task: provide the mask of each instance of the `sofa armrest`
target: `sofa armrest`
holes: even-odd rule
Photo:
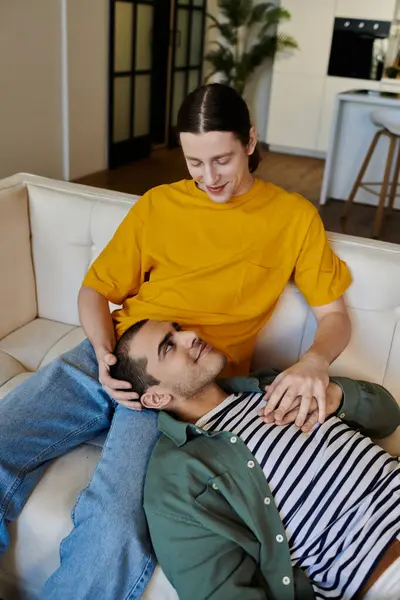
[[[0,293],[0,339],[35,318],[37,314],[35,279],[31,256],[30,229],[29,220],[28,195],[25,185],[16,185],[0,190],[0,280],[1,284]]]

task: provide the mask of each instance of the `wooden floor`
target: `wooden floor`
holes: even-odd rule
[[[104,171],[83,178],[77,181],[87,185],[140,195],[152,187],[165,183],[170,183],[189,176],[180,149],[171,150],[159,149],[153,152],[150,158],[110,171]],[[306,197],[318,206],[324,167],[324,161],[319,159],[287,155],[269,152],[265,152],[257,174],[261,178],[280,186],[290,191],[295,191]],[[372,225],[376,210],[375,207],[355,204],[347,223],[345,232],[352,235],[370,238]],[[343,202],[331,200],[320,210],[326,229],[330,231],[343,232],[340,218]],[[396,210],[386,217],[380,238],[386,241],[400,243],[400,211]]]

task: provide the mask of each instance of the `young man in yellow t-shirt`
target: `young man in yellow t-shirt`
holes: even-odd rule
[[[178,322],[193,329],[228,356],[227,374],[247,375],[257,334],[269,319],[287,282],[292,279],[306,298],[319,324],[313,345],[300,361],[277,378],[267,391],[269,417],[279,423],[297,398],[302,398],[295,424],[303,426],[314,396],[318,402],[320,422],[324,419],[328,366],[344,349],[350,337],[350,325],[342,296],[351,280],[347,266],[332,253],[316,209],[302,197],[287,193],[273,185],[252,178],[259,161],[255,134],[245,102],[233,89],[222,85],[209,85],[190,94],[179,112],[178,124],[183,151],[193,180],[153,189],[135,204],[111,241],[90,268],[79,295],[80,318],[88,339],[31,377],[2,400],[0,407],[0,548],[4,551],[8,543],[7,523],[16,518],[49,461],[109,428],[101,459],[90,484],[80,496],[74,511],[74,529],[62,544],[61,565],[46,584],[41,600],[117,600],[140,597],[155,567],[142,508],[142,490],[146,467],[158,434],[153,412],[129,410],[137,407],[135,390],[129,384],[111,379],[109,372],[116,340],[133,322],[146,318]],[[110,316],[109,301],[123,306]]]
[[[83,284],[111,302],[123,307],[112,314],[117,338],[135,322],[146,318],[170,321],[177,320],[186,327],[200,329],[199,334],[229,357],[228,372],[240,376],[248,373],[257,334],[269,319],[288,281],[292,279],[311,307],[327,305],[339,299],[351,282],[348,268],[331,250],[321,220],[315,207],[300,196],[288,193],[269,183],[256,179],[248,191],[227,203],[216,204],[191,181],[184,180],[175,184],[162,186],[149,191],[134,205],[108,245],[89,269]]]

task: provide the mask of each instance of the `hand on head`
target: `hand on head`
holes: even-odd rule
[[[97,357],[99,368],[99,380],[104,390],[117,402],[133,410],[142,410],[142,405],[137,392],[132,390],[132,384],[127,381],[120,380],[113,377],[110,373],[117,362],[117,357],[112,353],[105,349],[97,352]]]

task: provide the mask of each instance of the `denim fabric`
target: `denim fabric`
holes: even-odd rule
[[[141,597],[155,566],[142,505],[143,486],[148,461],[158,436],[156,414],[150,411],[134,412],[116,404],[102,388],[97,378],[98,366],[91,344],[87,340],[33,375],[0,401],[0,554],[5,551],[9,542],[7,524],[17,518],[29,495],[50,461],[107,429],[109,433],[99,462],[89,485],[81,494],[73,511],[74,529],[61,545],[61,566],[49,579],[40,598],[44,600],[132,600]]]

